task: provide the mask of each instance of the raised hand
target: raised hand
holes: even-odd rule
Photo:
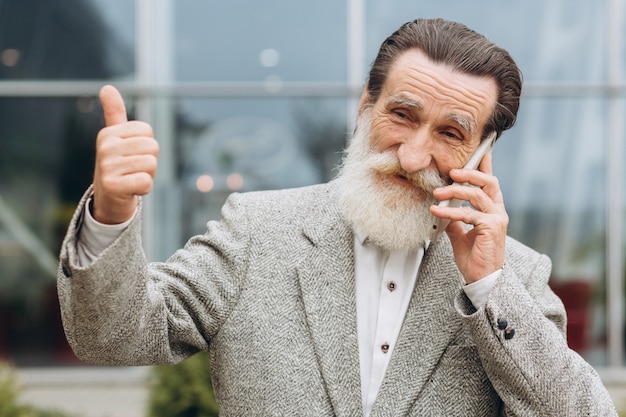
[[[128,121],[126,110],[122,96],[115,87],[108,85],[101,88],[100,95],[106,126],[98,133],[96,145],[96,160],[93,183],[94,191],[92,216],[98,221],[105,224],[118,224],[124,222],[132,217],[137,207],[138,196],[145,195],[151,191],[156,170],[159,146],[153,135],[152,127],[148,124],[140,121]]]

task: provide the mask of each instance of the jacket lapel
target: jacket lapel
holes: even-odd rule
[[[460,287],[460,275],[451,256],[451,248],[447,237],[441,237],[437,243],[430,247],[425,256],[420,271],[395,349],[377,397],[371,416],[392,415],[396,416],[407,415],[421,392],[449,343],[462,325],[453,306],[453,300]]]
[[[351,228],[341,221],[337,210],[326,205],[322,213],[317,212],[304,233],[312,245],[311,250],[298,267],[301,290],[308,323],[317,354],[320,368],[336,416],[357,416],[362,415],[356,312],[353,236]]]

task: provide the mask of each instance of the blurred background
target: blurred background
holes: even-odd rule
[[[599,370],[607,385],[626,384],[624,337],[624,221],[626,213],[624,162],[626,155],[626,0],[478,0],[470,2],[459,0],[263,0],[0,0],[0,357],[17,368],[27,392],[44,395],[63,381],[83,387],[131,381],[138,390],[129,401],[143,402],[145,374],[141,369],[92,369],[80,364],[67,347],[60,322],[55,284],[58,251],[73,210],[92,178],[95,136],[104,123],[96,93],[104,83],[114,83],[124,94],[131,117],[151,122],[162,149],[154,192],[146,199],[145,248],[150,260],[164,260],[194,234],[203,233],[206,220],[218,218],[221,205],[230,192],[302,186],[332,179],[348,134],[352,129],[356,109],[369,67],[382,40],[404,22],[420,17],[441,17],[463,22],[511,52],[524,73],[525,90],[517,126],[502,136],[494,150],[494,169],[501,183],[510,217],[510,235],[553,258],[552,288],[562,297],[569,314],[568,343]]]

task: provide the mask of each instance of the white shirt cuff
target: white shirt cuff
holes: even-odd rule
[[[502,268],[475,282],[463,286],[463,290],[476,309],[480,309],[484,304],[502,272]]]
[[[120,236],[125,229],[132,221],[136,213],[130,219],[123,223],[111,225],[101,223],[95,220],[91,214],[89,208],[91,204],[91,197],[84,206],[83,221],[77,243],[77,250],[80,266],[85,267],[89,266],[98,256]]]

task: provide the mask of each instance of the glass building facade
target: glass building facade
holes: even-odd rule
[[[0,355],[22,366],[77,364],[66,345],[59,320],[55,289],[56,259],[69,218],[93,174],[95,137],[103,122],[97,92],[104,83],[114,83],[124,94],[131,117],[151,122],[161,146],[159,170],[153,192],[146,199],[144,244],[149,259],[164,260],[191,236],[203,232],[207,220],[216,218],[228,193],[309,185],[332,178],[352,123],[368,69],[383,39],[404,22],[419,17],[441,17],[462,22],[509,50],[524,72],[525,90],[517,125],[500,139],[494,149],[494,168],[502,187],[510,219],[509,235],[550,256],[554,264],[551,284],[569,310],[569,344],[597,368],[619,370],[624,367],[624,223],[626,212],[624,165],[626,146],[626,0],[474,1],[342,0],[293,1],[211,0],[0,0]]]

